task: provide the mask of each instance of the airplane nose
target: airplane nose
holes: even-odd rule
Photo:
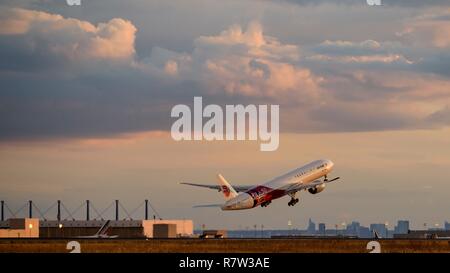
[[[327,159],[325,162],[326,162],[326,168],[329,170],[327,171],[331,171],[333,169],[334,165],[334,163],[330,160]]]

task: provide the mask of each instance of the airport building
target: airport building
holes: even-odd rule
[[[154,234],[155,228],[156,226],[161,227],[161,225],[167,225],[169,229],[171,225],[175,225],[175,231],[176,237],[192,237],[194,232],[193,231],[194,227],[193,226],[193,220],[141,220],[141,224],[143,228],[143,235],[148,238],[157,237]],[[170,231],[168,234],[172,234]],[[173,237],[172,235],[167,237]]]
[[[0,221],[0,238],[39,238],[40,232],[39,223],[39,219],[31,218],[12,218],[5,221]]]
[[[151,238],[155,237],[164,238],[193,237],[193,220],[163,220],[150,203],[148,198],[132,211],[134,212],[141,207],[144,211],[144,220],[133,220],[132,217],[118,200],[114,200],[102,213],[98,213],[98,211],[89,200],[84,201],[75,211],[70,212],[59,199],[43,213],[30,199],[18,212],[27,207],[28,207],[28,218],[17,218],[4,221],[5,217],[5,209],[9,210],[11,215],[16,215],[17,212],[13,214],[5,202],[0,199],[0,238],[18,237],[53,238]],[[83,207],[86,209],[85,220],[75,220],[73,214]],[[109,210],[115,208],[115,220],[104,220],[103,214]],[[56,220],[47,220],[45,215],[52,207],[56,213]],[[119,214],[121,207],[128,217],[122,220]],[[152,220],[149,220],[149,205],[155,214]],[[37,210],[41,215],[40,219],[33,217],[33,210]],[[91,209],[97,213],[96,219],[91,220]],[[70,219],[62,219],[63,211]]]
[[[95,220],[84,221],[76,220],[48,221],[36,219],[23,218],[19,219],[10,219],[6,221],[0,221],[0,238],[21,238],[25,237],[30,238],[61,238],[84,237],[94,236],[105,223],[107,221]],[[155,226],[158,226],[158,238],[193,237],[193,220],[116,220],[109,221],[105,235],[110,236],[116,236],[119,238],[154,238]]]

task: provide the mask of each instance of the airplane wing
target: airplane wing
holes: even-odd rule
[[[195,208],[199,208],[214,207],[221,207],[224,205],[222,204],[206,204],[204,205],[196,205],[192,207]]]
[[[300,183],[292,185],[287,191],[290,192],[296,192],[302,190],[307,190],[311,188],[313,188],[322,184],[324,184],[332,182],[337,180],[341,178],[339,177],[337,177],[332,179],[324,181],[320,180],[317,180],[307,184],[304,184]]]
[[[194,186],[201,187],[218,190],[219,192],[222,190],[220,186],[218,185],[209,185],[205,184],[189,183],[183,182],[179,184]],[[247,191],[249,189],[255,186],[251,185],[245,185],[237,186],[233,185],[233,187],[236,191],[241,192]]]

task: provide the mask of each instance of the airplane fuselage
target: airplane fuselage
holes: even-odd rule
[[[257,185],[229,200],[220,208],[223,210],[237,210],[248,209],[267,204],[273,200],[289,194],[295,193],[300,186],[315,182],[320,178],[325,176],[332,171],[334,163],[329,160],[317,160],[291,171],[281,176],[275,178],[261,185]]]

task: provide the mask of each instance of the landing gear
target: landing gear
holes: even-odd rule
[[[262,202],[261,207],[267,207],[271,202],[272,201],[267,201],[263,203]]]
[[[324,175],[324,182],[327,182],[328,181],[327,176],[328,175]]]
[[[294,193],[290,193],[289,195],[291,198],[292,199],[288,202],[288,206],[293,206],[299,202],[299,200],[300,199],[296,198],[296,192],[292,192]]]
[[[299,199],[297,198],[290,198],[292,199],[288,202],[288,206],[293,206],[299,202]]]

